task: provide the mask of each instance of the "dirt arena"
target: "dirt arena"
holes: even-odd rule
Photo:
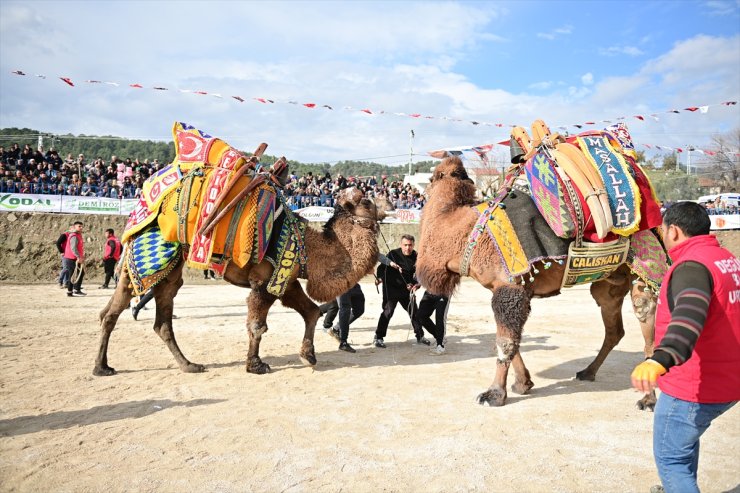
[[[111,294],[90,284],[86,298],[69,298],[52,283],[30,285],[0,284],[3,306],[0,339],[0,491],[109,492],[316,492],[458,492],[645,492],[658,481],[651,453],[651,413],[637,411],[634,404],[640,396],[629,388],[629,373],[642,358],[640,329],[627,303],[624,310],[626,337],[606,361],[595,382],[577,382],[572,377],[596,355],[602,335],[599,312],[585,288],[575,288],[556,298],[535,301],[521,349],[536,386],[528,396],[511,395],[505,408],[481,407],[473,401],[491,383],[495,366],[493,321],[487,292],[468,280],[450,305],[447,355],[431,356],[426,347],[416,345],[405,313],[396,313],[383,350],[370,345],[381,302],[370,278],[362,284],[367,300],[367,313],[351,327],[350,341],[358,351],[355,355],[338,351],[335,341],[320,331],[316,336],[317,367],[304,367],[297,356],[303,330],[300,316],[278,304],[274,307],[260,353],[274,371],[261,376],[244,373],[247,338],[244,327],[246,291],[218,281],[190,281],[181,290],[175,304],[175,327],[181,348],[190,359],[208,366],[204,374],[183,374],[152,329],[153,308],[141,312],[138,323],[125,311],[111,340],[109,363],[120,372],[111,378],[92,376],[99,335],[97,314]],[[702,441],[699,484],[705,492],[740,491],[740,409],[739,405],[715,422]]]

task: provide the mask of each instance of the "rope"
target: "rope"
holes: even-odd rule
[[[80,281],[82,275],[84,271],[84,265],[81,263],[76,263],[75,268],[71,276],[70,275],[70,280],[71,284],[75,284]]]

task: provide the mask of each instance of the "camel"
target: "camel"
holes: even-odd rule
[[[519,350],[523,327],[530,313],[530,300],[534,297],[549,297],[559,294],[565,267],[555,262],[548,269],[542,262],[534,264],[539,272],[530,283],[524,285],[510,281],[501,264],[490,235],[481,234],[469,264],[469,275],[492,292],[492,307],[497,328],[496,342],[497,352],[496,374],[492,385],[477,397],[478,404],[503,407],[507,399],[506,385],[509,367],[513,365],[515,380],[511,388],[515,393],[525,394],[534,386]],[[478,218],[477,213],[470,207],[480,202],[475,199],[475,188],[458,157],[446,157],[435,169],[427,191],[429,198],[422,215],[417,265],[417,277],[424,287],[434,293],[451,296],[460,282],[460,264],[469,236]],[[607,356],[624,335],[621,310],[625,294],[630,293],[634,311],[638,318],[645,342],[644,352],[648,357],[653,351],[655,301],[639,281],[633,285],[635,277],[624,263],[610,277],[591,284],[590,292],[600,308],[605,331],[603,344],[595,359],[584,369],[575,374],[577,379],[592,381]],[[653,409],[655,402],[655,393],[644,395],[637,405],[641,409]]]
[[[315,325],[320,316],[319,308],[309,297],[322,302],[331,300],[345,292],[371,271],[376,263],[378,254],[377,237],[379,230],[378,222],[384,218],[389,204],[366,199],[358,189],[347,189],[339,198],[332,218],[324,225],[322,230],[306,227],[305,236],[307,295],[299,282],[298,270],[289,278],[288,285],[281,299],[282,304],[297,311],[304,319],[305,329],[299,355],[304,365],[313,366],[317,363],[313,342]],[[268,329],[266,318],[277,297],[269,293],[265,287],[273,272],[273,265],[265,260],[257,264],[248,263],[241,269],[233,261],[226,265],[223,278],[235,286],[251,288],[247,301],[248,312],[246,324],[249,337],[246,372],[265,375],[271,367],[259,357],[259,348],[262,336]],[[154,330],[171,351],[181,371],[188,373],[197,373],[205,371],[204,365],[191,362],[183,355],[175,339],[172,322],[174,299],[183,283],[182,272],[184,261],[179,259],[178,265],[154,288],[156,307]],[[101,334],[99,350],[93,372],[96,376],[109,376],[117,372],[108,365],[107,352],[110,337],[120,314],[129,307],[134,292],[125,268],[116,290],[104,309],[100,312]]]

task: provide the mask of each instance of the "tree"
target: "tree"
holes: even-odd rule
[[[665,171],[673,170],[677,170],[678,162],[676,154],[670,153],[672,154],[667,155],[663,157],[662,165],[662,169]]]
[[[712,141],[717,150],[713,154],[709,156],[710,170],[711,174],[719,183],[723,190],[730,192],[734,192],[738,190],[738,181],[740,181],[740,161],[738,154],[740,147],[740,128],[738,128],[726,134],[713,137]]]

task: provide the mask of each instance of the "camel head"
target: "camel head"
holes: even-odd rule
[[[339,194],[335,208],[335,215],[345,213],[351,215],[357,224],[373,228],[377,228],[377,223],[386,217],[386,211],[389,204],[384,203],[380,204],[368,198],[365,198],[363,192],[355,187],[344,190]]]
[[[449,205],[470,205],[476,202],[475,196],[476,190],[475,185],[468,175],[460,158],[456,156],[448,156],[441,161],[436,167],[430,180],[430,184],[427,188],[427,192],[430,200],[435,196]]]

